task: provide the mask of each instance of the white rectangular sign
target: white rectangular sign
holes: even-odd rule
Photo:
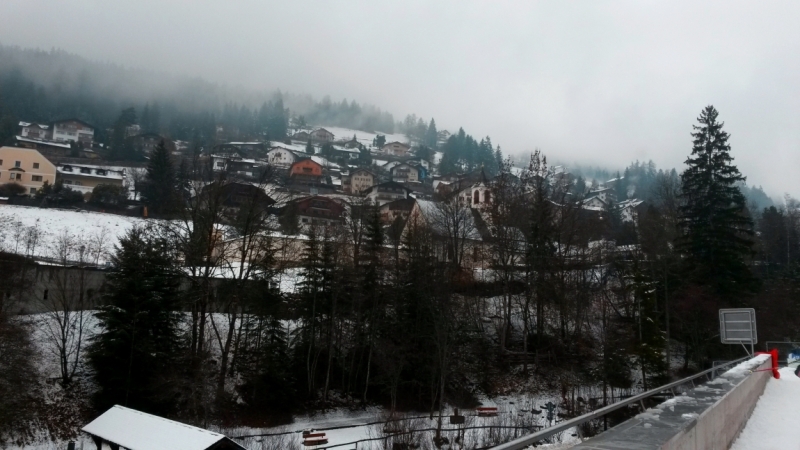
[[[755,310],[751,308],[739,308],[735,309],[723,309],[719,310],[721,342],[727,344],[753,344],[757,343],[757,336]]]

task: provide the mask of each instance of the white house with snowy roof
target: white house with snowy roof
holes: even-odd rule
[[[273,146],[266,154],[267,161],[272,165],[280,167],[289,167],[299,159],[296,153],[291,150],[281,146]]]
[[[618,203],[617,206],[620,211],[620,215],[622,222],[630,223],[634,223],[638,222],[639,212],[644,202],[642,200],[634,199],[629,199]]]
[[[222,434],[192,426],[118,405],[117,404],[82,428],[82,431],[90,435],[95,443],[97,450],[109,449],[116,450],[123,448],[130,450],[245,450],[242,446]]]

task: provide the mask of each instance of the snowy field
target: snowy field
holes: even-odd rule
[[[797,409],[800,404],[800,377],[796,376],[793,368],[781,368],[779,379],[770,379],[743,431],[733,445],[730,450],[792,450],[800,448],[800,414]]]
[[[69,255],[70,260],[78,260],[78,247],[84,245],[89,249],[85,256],[87,262],[101,264],[107,261],[107,257],[122,236],[137,223],[142,223],[146,220],[113,214],[50,208],[48,209],[33,207],[9,205],[0,205],[0,250],[37,257],[52,257],[58,253],[56,247],[66,234],[70,236],[76,247]]]

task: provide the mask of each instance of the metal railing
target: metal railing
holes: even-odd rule
[[[609,413],[625,407],[636,402],[641,402],[645,399],[688,383],[694,384],[694,380],[707,375],[710,375],[721,367],[727,366],[741,362],[751,358],[751,356],[747,356],[734,360],[713,368],[705,370],[696,374],[636,395],[629,398],[601,408],[591,412],[560,423],[523,437],[492,447],[493,450],[520,450],[551,437],[557,434],[582,424],[591,420],[599,418]],[[645,408],[643,402],[641,407]]]

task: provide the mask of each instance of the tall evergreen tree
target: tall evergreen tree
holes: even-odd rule
[[[108,289],[105,299],[106,305],[96,315],[101,330],[93,340],[88,350],[89,361],[99,388],[94,401],[99,411],[116,404],[155,413],[168,413],[175,405],[174,379],[180,347],[178,304],[180,274],[166,241],[149,228],[134,227],[120,241],[112,260],[116,270],[108,275]]]
[[[137,123],[137,118],[135,108],[130,107],[123,110],[113,127],[110,150],[107,156],[112,160],[134,160],[139,159],[132,142],[129,138],[127,128]]]
[[[707,106],[701,113],[698,119],[699,125],[694,125],[692,154],[686,161],[688,167],[682,175],[681,196],[685,204],[680,208],[679,224],[684,233],[679,240],[679,248],[685,255],[686,266],[699,284],[706,285],[719,295],[731,295],[755,288],[754,280],[745,261],[752,251],[753,224],[747,213],[746,201],[736,184],[745,180],[733,163],[728,142],[729,134],[722,129],[723,123],[718,121],[718,111],[712,106]]]
[[[177,180],[174,168],[169,153],[162,140],[150,155],[150,159],[147,170],[145,185],[142,191],[142,195],[146,203],[153,212],[162,214],[172,212],[177,204],[178,196],[176,190],[176,184]]]
[[[425,136],[423,141],[423,145],[434,149],[437,147],[438,139],[438,133],[434,119],[432,118],[427,128]]]

